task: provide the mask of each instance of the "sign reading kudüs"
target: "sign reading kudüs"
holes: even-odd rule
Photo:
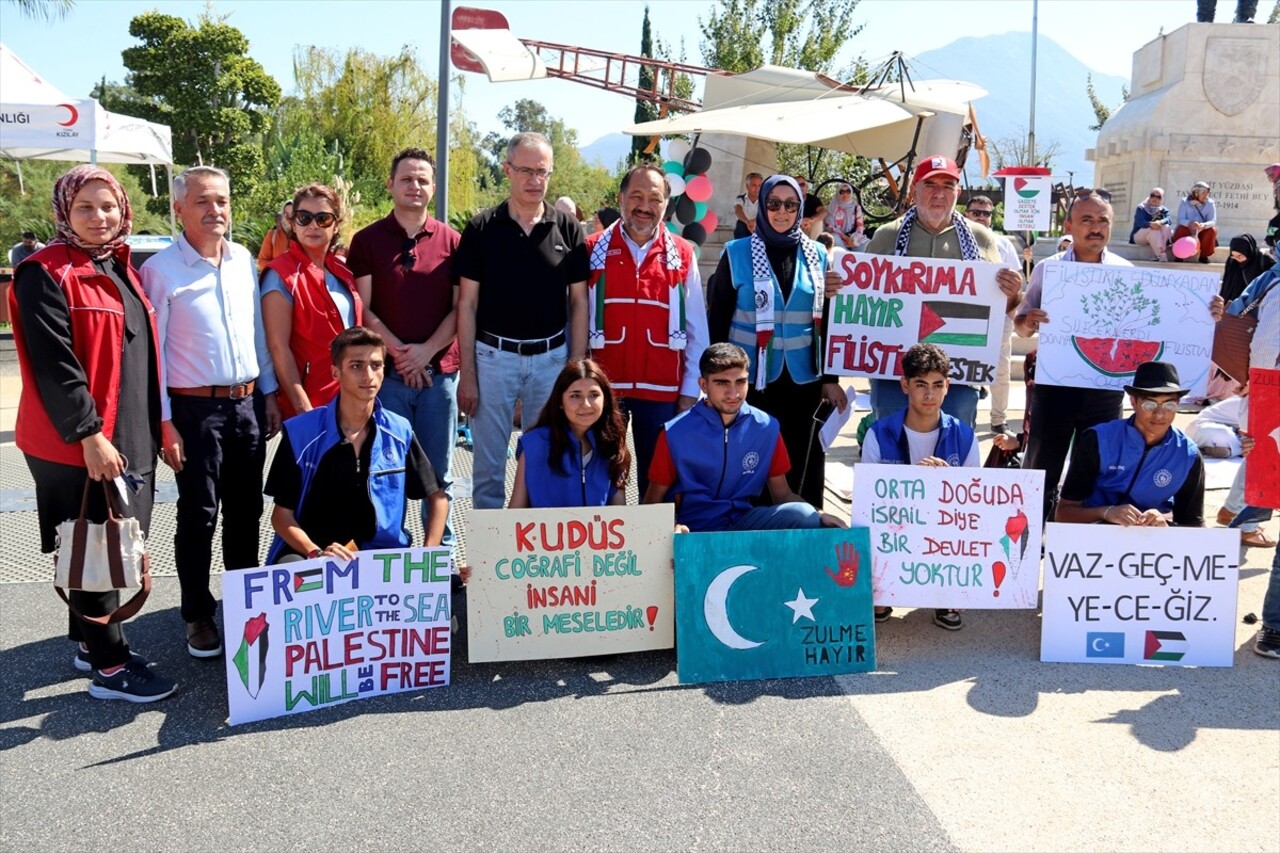
[[[669,648],[674,644],[672,558],[673,504],[530,510],[477,510],[470,513],[467,540],[472,576],[468,586],[468,659],[477,662],[575,657]]]
[[[223,578],[227,688],[231,724],[312,710],[324,705],[449,684],[451,639],[450,556],[447,548],[408,548],[358,553],[348,564],[324,558],[224,573]]]
[[[824,362],[826,371],[833,374],[892,379],[902,376],[901,357],[915,343],[933,343],[942,347],[951,359],[950,381],[961,384],[978,385],[994,383],[1004,326],[1006,299],[995,278],[1000,267],[995,264],[874,255],[842,252],[835,264],[843,286],[832,299]]]
[[[1235,623],[1238,577],[1239,533],[1231,529],[1129,527],[1051,523],[1046,525],[1041,658],[1042,662],[1127,663],[1165,665],[1232,666],[1235,650]]]

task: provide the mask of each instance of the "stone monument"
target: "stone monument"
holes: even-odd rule
[[[1143,46],[1133,55],[1131,98],[1104,123],[1096,147],[1086,154],[1096,163],[1095,184],[1110,190],[1117,220],[1113,240],[1126,241],[1135,208],[1154,186],[1165,188],[1165,205],[1176,215],[1177,206],[1197,180],[1208,182],[1217,208],[1219,243],[1222,247],[1234,236],[1249,232],[1260,238],[1274,213],[1272,189],[1262,170],[1270,163],[1280,161],[1280,26],[1264,25],[1190,23]]]

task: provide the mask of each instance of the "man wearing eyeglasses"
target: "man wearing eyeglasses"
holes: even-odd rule
[[[1008,434],[1007,413],[1011,364],[1011,338],[1013,331],[1013,323],[1011,315],[1006,315],[996,378],[991,387],[991,403],[990,420],[992,432],[996,434]],[[1021,265],[1016,248],[1008,237],[995,232],[993,227],[994,203],[986,194],[970,197],[965,210],[965,217],[992,230],[995,236],[1002,264],[1010,269],[1020,269]]]
[[[1125,386],[1135,413],[1130,418],[1113,420],[1084,430],[1073,449],[1071,461],[1055,520],[1070,523],[1106,523],[1124,526],[1156,526],[1203,527],[1204,473],[1199,447],[1188,436],[1173,425],[1180,398],[1189,391],[1181,386],[1175,365],[1164,362],[1148,362],[1138,366],[1132,385]]]
[[[809,182],[805,177],[797,175],[793,178],[799,186],[803,201],[801,228],[804,233],[811,238],[816,238],[822,231],[827,210],[825,206],[816,195],[809,193]]]
[[[506,459],[516,402],[522,406],[522,428],[530,428],[547,401],[559,371],[569,356],[584,356],[587,351],[588,307],[586,280],[590,271],[583,230],[575,218],[544,202],[553,168],[552,146],[543,134],[524,132],[511,137],[503,169],[510,183],[510,196],[500,204],[475,216],[464,229],[457,253],[459,281],[458,314],[460,373],[457,399],[459,410],[471,417],[474,454],[473,502],[478,510],[504,506]]]
[[[410,146],[394,156],[386,185],[394,203],[390,214],[354,234],[347,260],[364,305],[364,323],[383,338],[387,352],[383,383],[377,397],[388,410],[408,420],[446,495],[452,500],[451,460],[457,426],[458,345],[456,339],[456,275],[454,260],[460,237],[455,229],[430,215],[429,208],[434,192],[435,161],[428,151]],[[451,524],[446,523],[442,544],[452,548],[455,538]],[[429,508],[425,501],[420,508],[425,527]]]

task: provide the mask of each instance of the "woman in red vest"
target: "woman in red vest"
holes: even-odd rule
[[[151,518],[160,422],[160,368],[154,312],[132,268],[126,239],[132,227],[129,200],[114,176],[98,166],[79,165],[56,182],[52,195],[57,237],[18,265],[8,299],[22,382],[15,439],[34,478],[42,552],[57,550],[57,525],[79,516],[87,477],[128,494],[121,513],[136,518],[145,534]],[[77,670],[93,674],[88,691],[94,698],[153,703],[175,691],[175,683],[150,669],[146,661],[131,652],[119,623],[102,624],[80,618],[108,616],[119,608],[119,591],[100,593],[70,590],[70,638],[79,644],[73,663]],[[105,489],[95,483],[89,491],[88,518],[95,523],[107,519]]]
[[[333,189],[321,184],[312,184],[297,191],[294,198],[293,236],[287,253],[271,261],[261,280],[263,319],[268,345],[279,383],[278,401],[285,418],[325,404],[335,397],[339,387],[330,370],[330,344],[342,330],[362,323],[363,308],[351,271],[333,251],[341,219],[341,203]]]

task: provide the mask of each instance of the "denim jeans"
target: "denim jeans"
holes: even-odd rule
[[[531,428],[548,400],[556,378],[565,362],[567,350],[565,344],[539,355],[517,355],[477,342],[475,358],[479,399],[475,416],[471,420],[474,459],[473,502],[476,509],[496,509],[505,506],[505,477],[508,446],[512,429],[512,421],[517,400],[522,403],[522,431]]]
[[[1245,469],[1247,464],[1247,460],[1239,466],[1228,495],[1223,503],[1223,508],[1239,516],[1247,507],[1244,494]],[[1270,520],[1271,516],[1271,510],[1252,508],[1256,511],[1250,512],[1246,518],[1250,519],[1235,526],[1243,533],[1249,533],[1258,530],[1262,524]]]
[[[1273,560],[1271,566],[1269,581],[1262,608],[1262,622],[1264,626],[1273,630],[1280,630],[1280,549],[1273,551]]]
[[[907,408],[907,398],[897,379],[871,379],[871,403],[873,416],[876,421]],[[942,406],[942,411],[950,415],[971,428],[975,427],[979,395],[977,387],[952,383]]]
[[[386,408],[408,420],[419,443],[428,458],[439,482],[448,497],[451,514],[447,517],[442,544],[452,549],[456,542],[451,515],[453,496],[451,469],[452,452],[456,442],[457,420],[456,390],[458,378],[457,373],[435,374],[431,388],[413,389],[406,385],[394,367],[388,363],[385,370],[385,379],[378,397]],[[424,529],[426,528],[428,503],[423,501],[420,508]]]
[[[626,398],[618,398],[619,406],[630,424],[635,452],[630,480],[637,482],[639,498],[642,502],[648,485],[648,475],[658,437],[665,423],[676,416],[676,401],[664,402]]]
[[[773,506],[765,506],[752,508],[729,527],[730,530],[741,531],[785,529],[816,529],[822,526],[820,515],[810,503],[797,501]]]

